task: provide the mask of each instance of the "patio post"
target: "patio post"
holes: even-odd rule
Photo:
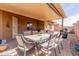
[[[62,17],[62,30],[64,27],[64,19]]]

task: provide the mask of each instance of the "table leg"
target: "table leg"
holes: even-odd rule
[[[56,49],[54,47],[55,56],[57,56]]]
[[[61,47],[63,51],[63,45],[61,41]]]
[[[26,56],[26,51],[24,51],[24,56]]]
[[[59,53],[61,53],[60,50],[60,48],[58,44],[58,49]]]
[[[37,57],[39,54],[38,48],[38,44],[36,42],[35,45],[35,53]]]

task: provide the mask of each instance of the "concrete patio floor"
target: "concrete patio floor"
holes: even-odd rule
[[[79,56],[79,52],[77,52],[72,49],[72,45],[78,42],[79,42],[78,38],[73,34],[69,34],[67,41],[63,40],[62,45],[63,43],[63,48],[62,50],[60,45],[60,49],[61,53],[58,53],[57,51],[57,56]],[[4,55],[5,52],[7,55],[8,56],[9,55],[7,51],[13,52],[12,53],[12,55],[17,56],[23,56],[23,52],[19,51],[21,50],[15,49],[17,48],[17,44],[16,39],[12,39],[14,40],[8,41],[8,47],[9,47],[6,51],[2,52],[0,52],[0,56],[2,53]],[[30,56],[35,56],[32,54],[36,54],[35,53],[34,47],[31,51],[27,52],[27,55]],[[54,52],[51,48],[52,53],[51,56],[55,56]],[[58,49],[55,50],[58,51]]]

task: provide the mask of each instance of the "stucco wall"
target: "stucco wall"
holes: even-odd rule
[[[77,23],[73,24],[74,33],[76,34],[76,24]]]
[[[78,22],[74,24],[74,30],[75,34],[79,39],[79,22]]]
[[[2,31],[2,25],[3,27],[2,22],[2,11],[0,11],[0,38],[1,40],[3,36],[1,35],[3,34]]]
[[[18,18],[19,22],[18,20],[18,29],[19,33],[22,33],[25,29],[26,31],[27,26],[26,28],[27,24],[27,22],[32,22],[33,26],[33,29],[36,29],[34,30],[39,29],[44,29],[44,23],[45,22],[34,19],[26,17],[20,16]]]
[[[45,22],[34,19],[26,17],[19,15],[18,15],[11,13],[3,11],[0,11],[0,39],[7,39],[7,40],[12,38],[12,18],[13,16],[17,17],[18,21],[18,31],[19,33],[23,32],[26,28],[27,22],[31,21],[32,23],[33,21],[33,27],[34,29],[38,29],[39,28],[44,29],[44,23]]]
[[[11,14],[7,12],[3,12],[3,20],[2,18],[3,22],[3,37],[4,39],[8,39],[11,38],[12,34],[12,14]]]
[[[77,30],[76,28],[77,32],[77,34],[76,32],[78,39],[79,37],[79,21],[77,24]]]

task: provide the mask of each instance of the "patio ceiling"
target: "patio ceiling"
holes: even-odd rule
[[[28,17],[34,18],[39,20],[46,21],[50,21],[61,18],[61,17],[62,14],[63,17],[64,17],[64,13],[60,5],[55,3],[54,5],[61,14],[60,14],[60,16],[48,6],[47,4],[43,3],[0,3],[0,9],[6,11],[10,12],[21,15]]]

